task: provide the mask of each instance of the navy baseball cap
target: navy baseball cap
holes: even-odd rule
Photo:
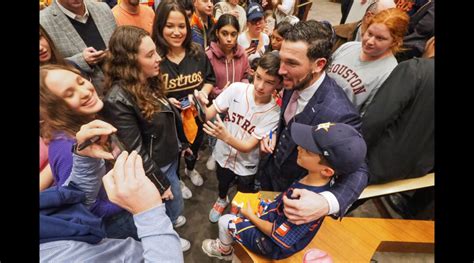
[[[342,123],[328,123],[322,123],[316,126],[312,126],[298,123],[293,123],[291,129],[291,135],[294,142],[300,146],[311,152],[323,155],[324,157],[337,174],[349,174],[356,171],[362,164],[365,160],[367,148],[365,141],[360,133],[356,129],[349,125]]]
[[[258,19],[263,18],[264,15],[263,8],[257,3],[252,2],[248,7],[246,12],[247,16],[247,21],[252,21]]]

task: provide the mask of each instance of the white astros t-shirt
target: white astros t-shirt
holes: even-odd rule
[[[229,133],[237,139],[242,141],[246,141],[252,136],[260,140],[265,135],[269,134],[270,130],[276,130],[279,119],[280,108],[276,103],[273,97],[270,102],[264,105],[256,105],[253,97],[254,86],[251,84],[235,82],[225,89],[213,102],[214,106],[219,113],[227,113],[223,121]],[[235,174],[243,176],[256,174],[259,160],[259,146],[257,145],[253,150],[248,153],[243,153],[238,151],[221,140],[217,140],[216,145],[213,152],[213,156],[221,167],[232,170]]]

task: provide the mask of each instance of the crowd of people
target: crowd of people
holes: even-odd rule
[[[181,0],[141,1],[50,0],[40,2],[40,141],[40,261],[118,261],[183,262],[183,253],[191,248],[191,242],[179,236],[175,229],[186,224],[185,209],[194,209],[183,201],[194,196],[184,180],[187,176],[194,186],[202,187],[209,171],[214,171],[218,182],[215,203],[208,204],[209,214],[198,211],[218,228],[219,238],[202,240],[202,251],[209,256],[227,260],[233,259],[233,242],[238,242],[254,252],[273,259],[286,258],[305,248],[316,234],[326,216],[341,218],[358,205],[357,199],[367,185],[421,176],[434,171],[434,0],[417,1],[407,9],[398,1],[386,0],[372,1],[359,22],[332,26],[328,21],[300,20],[296,0],[248,1]],[[245,204],[238,213],[224,214],[230,202],[228,194],[234,184],[240,192],[249,193],[261,190],[282,192],[273,201],[260,204],[257,212]],[[419,191],[403,196],[405,207],[398,207],[405,218],[414,218],[432,199],[432,195]],[[196,164],[205,145],[213,152],[206,161],[207,171],[197,171]],[[178,168],[184,160],[184,174]]]

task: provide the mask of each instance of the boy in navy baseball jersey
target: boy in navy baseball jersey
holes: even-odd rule
[[[321,226],[324,217],[308,223],[297,225],[289,222],[283,211],[284,206],[283,196],[292,199],[299,198],[291,195],[295,189],[302,189],[317,192],[325,191],[329,188],[331,179],[333,175],[349,174],[358,169],[364,161],[366,154],[366,145],[362,135],[349,125],[341,123],[328,123],[312,126],[296,123],[291,126],[291,135],[298,147],[298,165],[308,170],[308,174],[294,183],[285,191],[263,208],[263,213],[259,216],[255,215],[249,206],[241,209],[241,214],[245,217],[239,217],[232,215],[224,215],[219,220],[219,238],[215,240],[209,239],[203,241],[202,248],[207,255],[228,261],[232,259],[232,242],[236,240],[255,253],[274,259],[286,258],[303,249],[309,244]]]

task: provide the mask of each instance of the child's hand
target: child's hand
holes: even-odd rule
[[[214,123],[210,121],[206,121],[208,122],[203,124],[203,131],[209,135],[228,143],[228,140],[231,136],[224,124],[219,115],[216,115],[216,120]]]
[[[273,133],[272,138],[268,137],[270,136],[264,135],[264,136],[260,142],[260,150],[265,153],[273,153],[274,149],[276,145],[276,133]]]
[[[206,106],[209,102],[208,98],[204,92],[203,91],[199,91],[195,89],[194,92],[194,97],[201,103],[202,107],[206,107],[207,108]],[[194,101],[192,99],[192,97],[190,101]],[[194,102],[193,103],[194,105]]]
[[[248,201],[246,206],[245,206],[240,209],[240,213],[245,217],[248,219],[253,215],[254,215],[254,212],[251,206],[250,201]]]

